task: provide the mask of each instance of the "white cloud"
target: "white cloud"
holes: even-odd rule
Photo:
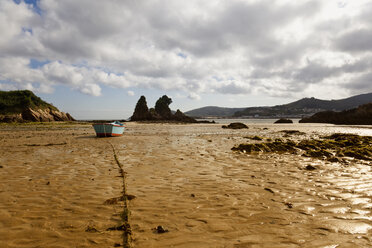
[[[127,95],[130,96],[134,96],[136,94],[132,91],[127,91]]]
[[[196,100],[200,100],[201,98],[198,94],[191,92],[188,97],[189,99]]]
[[[246,94],[264,93],[271,96],[296,95],[305,95],[317,88],[319,92],[334,87],[346,91],[365,90],[369,89],[360,75],[370,75],[372,70],[370,66],[371,56],[372,5],[366,0],[348,2],[311,0],[307,1],[266,0],[258,1],[224,0],[218,1],[176,0],[165,3],[158,0],[146,1],[142,0],[134,1],[64,0],[37,0],[42,14],[37,13],[28,5],[23,2],[17,4],[11,0],[1,0],[0,5],[0,80],[7,82],[2,88],[27,88],[44,92],[52,92],[54,86],[61,84],[89,95],[100,96],[102,85],[118,88],[137,88],[174,90],[193,99],[199,99],[203,93]],[[37,67],[30,66],[31,59],[46,62]],[[336,85],[331,82],[343,82]],[[352,80],[359,80],[354,85]]]

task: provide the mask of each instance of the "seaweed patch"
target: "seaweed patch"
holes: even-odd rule
[[[303,140],[299,142],[295,142],[291,140],[285,141],[277,139],[273,142],[267,142],[255,144],[240,144],[232,148],[233,151],[239,151],[250,154],[253,153],[265,152],[282,153],[287,153],[302,154],[302,156],[324,159],[333,162],[337,162],[342,161],[338,158],[347,157],[363,160],[370,161],[372,160],[372,137],[368,136],[362,136],[351,134],[336,133],[329,136],[324,136],[319,139],[311,139]]]

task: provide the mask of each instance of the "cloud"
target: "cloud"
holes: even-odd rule
[[[201,98],[198,94],[191,92],[188,97],[189,99],[196,100],[200,100]]]
[[[259,92],[272,96],[305,95],[313,92],[314,87],[326,90],[335,86],[346,91],[369,89],[362,83],[357,83],[362,76],[371,74],[372,28],[372,5],[366,0],[361,0],[340,4],[339,0],[321,1],[253,0],[189,1],[173,0],[165,4],[159,0],[117,1],[84,0],[76,1],[38,0],[34,6],[21,1],[3,0],[0,4],[0,77],[2,88],[29,88],[43,92],[52,92],[55,85],[64,85],[85,94],[100,96],[102,86],[127,89],[139,88],[177,91],[191,99],[199,99],[202,94],[216,93],[225,94],[255,94]]]
[[[361,29],[353,30],[344,34],[336,40],[336,44],[337,48],[343,51],[351,52],[355,52],[366,53],[364,52],[372,51],[372,28],[366,29],[368,28],[365,28]]]
[[[132,91],[127,91],[127,95],[130,96],[134,96],[136,94]]]

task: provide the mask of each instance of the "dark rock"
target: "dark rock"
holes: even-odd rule
[[[165,95],[158,99],[155,105],[155,108],[148,109],[146,99],[143,95],[142,95],[136,105],[135,110],[131,118],[132,121],[166,121],[173,122],[194,123],[198,122],[194,118],[187,116],[179,110],[177,110],[174,115],[169,107],[173,100]]]
[[[285,205],[289,208],[293,208],[293,204],[291,203],[285,203]]]
[[[99,231],[94,227],[88,226],[85,230],[85,232],[87,232],[94,233]]]
[[[162,226],[159,225],[157,228],[155,228],[156,233],[160,233],[158,234],[169,232],[169,231]]]
[[[46,184],[46,185],[50,185],[50,181],[49,180]]]
[[[263,189],[269,192],[274,194],[274,191],[269,188],[265,188]]]
[[[315,170],[316,170],[316,167],[309,165],[308,164],[305,168],[305,169],[310,171]]]
[[[214,120],[210,121],[206,120],[199,120],[201,121],[197,121],[197,123],[202,123],[211,124],[215,124],[216,122]]]
[[[282,124],[280,123],[288,124],[293,123],[293,121],[289,119],[282,118],[274,122],[274,124]]]
[[[137,103],[133,114],[131,118],[132,121],[138,121],[151,120],[151,115],[148,108],[145,96],[141,96]]]
[[[2,164],[1,166],[0,164],[0,168],[3,168]]]
[[[114,247],[120,247],[123,246],[119,243],[116,243],[115,242]]]
[[[163,119],[168,120],[172,119],[172,114],[170,109],[169,106],[172,102],[172,99],[168,97],[165,95],[164,95],[158,99],[155,105],[155,109],[156,113],[160,115],[162,118]]]
[[[172,118],[176,121],[188,123],[195,123],[197,122],[194,118],[187,116],[178,109],[177,110],[175,114],[174,114]]]
[[[107,228],[106,230],[109,231],[113,231],[117,230],[120,231],[124,231],[128,233],[131,233],[131,229],[129,224],[127,223],[125,224],[123,224],[119,226]]]
[[[195,197],[195,194],[192,194],[189,196],[194,197]]]
[[[340,162],[342,161],[338,158],[333,156],[327,159],[329,162],[337,163],[335,162]]]
[[[128,194],[125,195],[125,196],[127,200],[131,201],[132,200],[136,198],[136,196]]]
[[[246,129],[244,128],[248,129],[248,126],[243,123],[237,122],[233,123],[230,123],[230,124],[226,126],[227,125],[223,125],[222,128],[235,129]]]

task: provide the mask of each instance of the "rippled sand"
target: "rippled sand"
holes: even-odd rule
[[[95,139],[93,129],[88,125],[63,126],[59,125],[21,126],[0,126],[0,135],[0,247],[110,247],[123,243],[121,231],[106,231],[120,222],[120,214],[123,210],[122,202],[112,205],[103,204],[106,200],[121,195],[122,183],[110,143],[115,147],[119,160],[127,173],[127,192],[137,197],[129,205],[134,247],[372,247],[372,176],[370,163],[352,160],[347,164],[332,163],[299,156],[270,154],[250,155],[232,152],[231,148],[235,145],[246,142],[255,142],[244,137],[255,135],[270,138],[283,138],[284,134],[280,130],[297,129],[307,134],[286,137],[294,140],[339,132],[372,135],[372,129],[326,125],[281,125],[251,124],[249,130],[225,130],[218,124],[196,124],[188,125],[127,123],[128,130],[123,137]],[[153,229],[160,225],[169,231],[159,235]],[[308,165],[316,166],[317,170],[309,171],[304,168]]]

